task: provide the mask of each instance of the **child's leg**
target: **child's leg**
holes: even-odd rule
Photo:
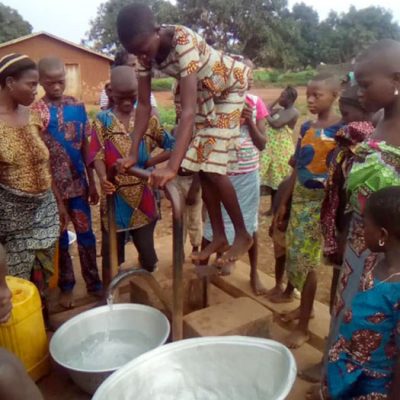
[[[61,234],[59,240],[59,271],[58,286],[60,289],[59,304],[63,307],[69,309],[74,307],[73,296],[72,292],[75,285],[75,278],[73,266],[71,257],[69,253],[69,242],[68,231],[66,228]],[[68,211],[69,216],[71,217],[71,212],[70,201],[66,201],[65,205]]]
[[[156,268],[158,260],[154,245],[154,232],[156,224],[156,221],[154,221],[149,224],[137,229],[131,231],[132,240],[138,252],[139,256],[139,260],[142,267],[143,268],[152,273]]]
[[[275,295],[270,297],[269,300],[273,303],[277,304],[284,303],[290,303],[294,301],[294,293],[295,287],[289,282],[288,282],[285,290]],[[286,260],[286,256],[282,259],[281,260],[283,265],[285,265]]]
[[[229,247],[225,232],[219,195],[219,190],[214,187],[211,181],[205,173],[201,172],[199,173],[203,200],[208,212],[213,234],[213,239],[202,249],[200,253],[193,255],[193,260],[203,262],[209,259],[212,254],[219,252],[224,252]],[[226,177],[229,182],[229,178],[226,175]]]
[[[253,244],[248,252],[250,264],[250,281],[253,292],[257,295],[263,295],[267,293],[266,289],[261,282],[258,273],[257,269],[258,261],[258,235],[256,231],[253,235]]]
[[[187,206],[188,220],[188,226],[189,236],[192,247],[192,252],[197,252],[201,245],[202,239],[203,227],[202,210],[203,206],[201,198],[201,193],[200,191],[196,197],[195,204]]]
[[[270,205],[270,209],[264,214],[267,216],[271,216],[273,212],[272,213],[272,209],[276,193],[278,191],[271,188],[270,191],[270,198],[271,196]]]
[[[69,200],[70,217],[75,229],[77,236],[78,249],[82,275],[86,284],[87,291],[91,293],[97,293],[101,294],[102,288],[102,284],[98,272],[96,254],[96,239],[92,229],[91,213],[88,201],[83,197],[77,197]]]
[[[286,257],[287,256],[283,255],[278,258],[275,258],[275,286],[270,290],[266,293],[268,297],[276,297],[280,296],[284,293],[283,278],[285,270],[285,265]]]
[[[288,340],[288,346],[291,348],[297,348],[301,346],[310,339],[308,328],[310,319],[312,318],[313,310],[313,305],[315,297],[317,286],[317,278],[316,271],[313,270],[308,273],[301,295],[301,301],[299,309],[294,311],[293,315],[298,311],[299,320],[298,325],[294,332],[292,332]]]
[[[228,251],[219,258],[219,262],[223,264],[230,261],[234,261],[249,250],[253,243],[251,235],[247,232],[242,214],[236,193],[231,181],[227,175],[221,175],[213,173],[206,173],[206,178],[210,187],[210,191],[217,194],[216,201],[220,201],[224,206],[231,220],[235,230],[235,237],[232,245]],[[221,211],[220,214],[221,218],[213,223],[214,211],[209,215],[214,233],[214,226],[220,223],[223,232],[224,228]],[[210,208],[208,204],[206,204],[209,211],[210,213]],[[220,247],[219,251],[224,251]]]

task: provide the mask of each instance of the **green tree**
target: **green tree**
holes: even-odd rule
[[[209,43],[220,50],[240,54],[250,58],[259,65],[287,69],[296,69],[317,65],[322,62],[336,64],[350,61],[358,52],[373,42],[385,38],[400,39],[400,26],[393,21],[392,13],[380,7],[370,7],[358,10],[351,6],[347,14],[331,12],[327,19],[321,22],[316,11],[303,3],[296,4],[290,12],[286,0],[176,0],[176,6],[165,0],[146,0],[155,13],[159,23],[178,23],[188,26],[204,36]],[[87,35],[85,43],[100,51],[112,54],[118,43],[115,22],[120,9],[133,0],[108,0],[99,7],[96,18],[91,21],[91,28]]]
[[[320,61],[327,63],[341,63],[348,62],[360,52],[374,42],[385,38],[400,39],[400,28],[398,24],[394,22],[392,13],[384,8],[372,6],[364,9],[358,10],[352,6],[347,13],[338,14],[332,11],[327,19],[320,24]]]
[[[88,37],[81,42],[86,45],[91,47],[98,51],[100,51],[111,54],[115,51],[119,44],[116,28],[116,21],[119,11],[125,6],[132,3],[132,0],[108,0],[100,5],[98,8],[96,17],[90,21],[90,29],[86,36]],[[178,23],[180,18],[178,10],[174,5],[167,1],[161,0],[147,0],[147,3],[151,6],[155,13],[159,23]]]
[[[10,7],[3,5],[5,4],[0,3],[0,44],[10,40],[26,35],[30,34],[32,31],[32,27],[28,22],[24,20],[18,12]]]
[[[297,31],[297,35],[295,39],[294,50],[299,63],[298,67],[314,66],[319,63],[320,23],[318,13],[311,7],[303,3],[293,5],[293,7],[289,21],[293,20],[294,27]]]
[[[291,34],[290,27],[282,25],[282,20],[287,11],[287,0],[178,0],[177,2],[183,19],[183,23],[202,34],[210,44],[224,51],[240,53],[260,63],[267,63],[271,65],[281,65],[288,61],[286,49],[286,40]]]

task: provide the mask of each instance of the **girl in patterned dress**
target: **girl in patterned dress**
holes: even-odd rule
[[[150,179],[154,187],[162,187],[176,176],[179,168],[199,173],[204,200],[210,216],[213,232],[213,241],[193,258],[197,261],[204,261],[213,253],[224,253],[219,259],[221,265],[233,260],[249,250],[252,244],[252,236],[247,232],[236,194],[227,174],[237,169],[237,153],[240,141],[240,117],[244,106],[247,83],[248,68],[243,64],[209,46],[203,38],[189,28],[177,25],[158,27],[152,12],[146,5],[132,4],[122,9],[118,16],[117,25],[120,40],[127,51],[136,55],[139,60],[139,101],[130,157],[120,163],[123,169],[136,164],[138,144],[145,131],[150,113],[151,76],[153,67],[178,80],[180,86],[181,116],[176,132],[176,146],[166,167],[155,170]],[[223,204],[233,222],[235,230],[235,240],[230,248],[225,234],[220,204]]]
[[[327,378],[323,386],[326,397],[333,400],[346,399],[388,399],[396,369],[400,371],[398,360],[400,339],[400,186],[392,186],[371,194],[364,213],[364,232],[367,248],[372,252],[367,260],[359,290],[353,298],[340,327],[338,337],[328,353]]]
[[[364,222],[362,217],[366,202],[372,194],[387,187],[400,186],[400,138],[399,134],[400,118],[400,42],[389,40],[382,40],[372,45],[368,50],[358,57],[355,66],[355,75],[359,88],[359,100],[366,110],[374,112],[384,108],[384,116],[378,124],[373,134],[369,139],[358,146],[355,152],[356,158],[346,180],[346,188],[348,200],[347,209],[352,213],[349,232],[347,237],[343,264],[333,309],[326,353],[330,355],[341,334],[342,326],[346,321],[354,300],[364,288],[368,286],[369,272],[375,268],[375,261],[379,261],[379,257],[370,250],[366,243],[369,235],[364,233]],[[370,394],[359,399],[396,399],[399,397],[379,394],[375,395]],[[326,359],[323,372],[325,376],[329,361]]]
[[[260,167],[261,185],[270,189],[271,195],[271,208],[266,214],[267,216],[272,215],[272,206],[277,189],[280,184],[292,171],[289,161],[293,155],[295,150],[293,132],[299,116],[299,112],[294,105],[298,95],[295,88],[288,86],[283,90],[278,99],[273,102],[269,107],[270,114],[268,118],[269,129],[267,131],[267,145],[260,158]]]
[[[340,117],[335,114],[333,106],[339,92],[339,82],[334,76],[327,74],[321,74],[310,81],[307,87],[307,100],[309,111],[317,117],[315,121],[308,121],[302,125],[295,155],[295,165],[288,191],[283,196],[282,205],[278,211],[277,222],[279,227],[287,211],[287,204],[291,195],[290,217],[286,237],[287,242],[286,267],[289,282],[286,294],[295,288],[301,291],[301,300],[300,307],[282,316],[282,320],[286,322],[299,320],[297,327],[288,338],[288,346],[292,348],[298,348],[309,339],[308,325],[312,315],[313,306],[317,284],[317,277],[316,270],[321,263],[322,247],[322,234],[320,224],[320,214],[324,193],[325,183],[328,176],[328,168],[331,158],[336,146],[335,136],[342,126]],[[286,295],[282,297],[282,301],[287,301]],[[274,297],[276,303],[279,297]]]

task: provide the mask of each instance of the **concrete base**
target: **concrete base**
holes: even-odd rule
[[[237,335],[261,337],[266,338],[270,337],[270,326],[272,322],[272,312],[271,312],[253,300],[248,298],[243,297],[235,299],[194,312],[184,317],[184,338],[210,336],[218,336]]]

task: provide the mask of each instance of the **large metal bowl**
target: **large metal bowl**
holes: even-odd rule
[[[270,340],[247,337],[208,337],[185,340],[169,344],[142,355],[120,369],[103,383],[96,392],[92,400],[257,400],[282,400],[287,397],[296,378],[296,364],[293,356],[287,348],[279,343]]]
[[[53,358],[58,364],[67,369],[74,382],[81,388],[88,393],[93,394],[101,383],[111,374],[117,369],[113,368],[94,371],[77,367],[71,359],[71,351],[77,344],[81,343],[91,335],[104,331],[106,327],[110,326],[110,336],[114,330],[133,330],[146,336],[152,348],[155,348],[165,343],[169,336],[170,330],[170,325],[168,320],[160,311],[148,306],[137,304],[115,304],[111,313],[108,306],[99,307],[85,312],[73,318],[65,323],[56,331],[51,340],[50,345],[50,352]]]

